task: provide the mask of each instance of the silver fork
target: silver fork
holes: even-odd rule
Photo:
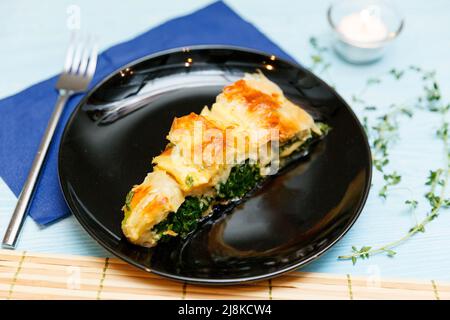
[[[68,100],[72,95],[85,91],[93,77],[96,68],[97,58],[97,47],[92,38],[83,42],[77,35],[72,35],[69,47],[67,53],[64,68],[56,84],[59,94],[54,110],[49,121],[37,153],[26,181],[22,190],[6,231],[4,237],[2,244],[4,248],[14,249],[28,211],[39,175],[42,166],[65,105]]]

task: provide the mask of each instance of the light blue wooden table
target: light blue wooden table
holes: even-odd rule
[[[209,3],[207,0],[121,1],[101,0],[28,1],[16,0],[0,2],[0,97],[5,97],[21,90],[60,71],[68,38],[68,14],[80,9],[82,29],[96,32],[103,49],[134,36],[173,17],[188,13]],[[353,265],[347,261],[338,261],[336,256],[348,253],[351,245],[370,245],[394,240],[407,231],[413,222],[402,202],[411,196],[398,189],[384,202],[376,194],[381,177],[374,175],[374,188],[359,219],[347,235],[320,259],[308,266],[306,270],[319,272],[360,274],[373,276],[450,280],[450,210],[443,210],[440,217],[427,227],[427,231],[401,246],[396,257],[377,256]],[[404,67],[414,63],[437,71],[445,99],[450,100],[450,0],[423,1],[419,0],[396,1],[406,20],[406,28],[393,49],[378,63],[368,66],[352,66],[331,55],[332,66],[329,75],[322,75],[326,80],[332,80],[343,97],[349,100],[352,93],[361,88],[368,76],[376,75],[393,67]],[[231,0],[226,2],[246,19],[254,24],[300,62],[309,63],[311,51],[308,42],[310,36],[325,36],[328,31],[325,14],[329,1],[315,1]],[[441,146],[433,134],[438,125],[437,119],[425,113],[419,114],[410,121],[402,124],[401,140],[392,151],[392,165],[401,172],[404,181],[416,198],[420,198],[425,191],[423,183],[429,169],[439,167],[443,161]],[[107,252],[88,236],[72,216],[50,226],[40,227],[28,218],[18,249],[39,252],[107,256]],[[416,82],[407,80],[402,86],[384,86],[383,90],[371,94],[375,102],[387,105],[392,101],[415,95],[419,88]],[[0,178],[0,234],[3,234],[16,200],[13,194]],[[360,116],[362,110],[355,110]]]

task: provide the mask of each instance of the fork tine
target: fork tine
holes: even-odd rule
[[[93,39],[92,43],[93,43],[90,55],[86,73],[86,77],[91,78],[92,78],[95,72],[97,62],[98,48],[98,47],[95,40]]]
[[[70,72],[76,74],[74,73],[78,73],[78,71],[81,59],[81,56],[84,45],[82,41],[78,41],[77,46],[76,44],[75,52],[73,57],[72,64]]]
[[[78,33],[72,35],[73,37],[69,44],[69,48],[64,69],[57,81],[56,86],[58,90],[65,90],[73,93],[82,92],[86,90],[95,72],[97,61],[97,46],[95,42],[95,38],[92,36],[81,37]]]
[[[89,55],[90,48],[92,45],[92,37],[89,36],[85,44],[81,58],[80,67],[79,65],[78,73],[81,75],[85,75],[87,70]]]
[[[72,33],[70,37],[69,45],[67,50],[65,63],[63,68],[64,72],[69,72],[71,67],[74,53],[75,43],[75,33]]]

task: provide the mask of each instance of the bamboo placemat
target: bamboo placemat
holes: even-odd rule
[[[141,271],[117,259],[92,257],[42,254],[5,250],[0,250],[0,299],[450,299],[450,284],[432,280],[428,281],[385,280],[373,281],[373,279],[348,275],[334,275],[319,273],[294,272],[271,280],[242,285],[214,287],[185,284],[165,279],[153,274]]]

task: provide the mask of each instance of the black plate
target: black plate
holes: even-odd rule
[[[269,278],[302,266],[321,255],[346,233],[358,216],[366,200],[371,180],[371,156],[364,131],[351,109],[335,91],[314,75],[300,66],[263,53],[237,48],[215,46],[172,50],[147,57],[129,65],[114,73],[89,92],[73,113],[64,132],[59,152],[59,172],[62,189],[68,205],[84,228],[104,247],[122,259],[138,267],[173,279],[197,283],[228,284]],[[121,210],[126,194],[133,185],[141,182],[151,167],[151,159],[162,151],[167,142],[165,138],[174,117],[200,111],[203,106],[211,104],[224,85],[242,77],[244,72],[255,72],[258,68],[282,88],[287,97],[304,107],[316,119],[326,122],[333,128],[327,137],[313,148],[309,156],[298,162],[283,174],[273,179],[266,186],[241,205],[224,214],[216,214],[205,222],[186,240],[177,239],[150,249],[135,246],[125,240],[120,227],[123,216]]]

